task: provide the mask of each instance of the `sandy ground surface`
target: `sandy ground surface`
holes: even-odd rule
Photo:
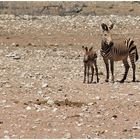
[[[104,22],[108,24],[109,20],[115,21],[115,26],[113,32],[116,36],[129,38],[132,37],[135,41],[140,53],[140,42],[139,38],[140,34],[140,16],[84,16],[70,16],[64,17],[54,16],[38,17],[31,21],[29,16],[23,18],[4,15],[6,16],[0,16],[0,113],[0,138],[140,138],[140,75],[140,61],[138,60],[136,64],[137,68],[136,73],[137,82],[131,82],[132,78],[132,69],[130,69],[126,82],[123,84],[116,82],[123,77],[124,69],[121,62],[115,62],[115,83],[105,83],[105,69],[104,64],[99,52],[100,48],[101,34],[100,24]],[[100,82],[91,84],[83,84],[83,51],[81,48],[82,44],[89,47],[93,46],[94,50],[98,52],[98,62]]]

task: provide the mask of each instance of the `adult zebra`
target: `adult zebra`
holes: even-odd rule
[[[114,61],[122,61],[124,65],[125,69],[125,72],[123,77],[121,81],[119,82],[123,83],[126,79],[128,72],[130,65],[129,67],[128,60],[128,56],[129,56],[131,63],[133,71],[133,82],[135,82],[135,73],[136,67],[135,63],[138,59],[138,54],[136,46],[133,40],[129,39],[125,39],[113,40],[110,32],[114,25],[115,24],[111,24],[110,26],[105,25],[107,24],[102,23],[101,25],[103,33],[102,31],[101,51],[101,54],[103,58],[106,68],[106,80],[104,81],[108,82],[109,80],[109,62],[108,62],[110,59],[110,66],[112,77],[112,82],[114,82]]]

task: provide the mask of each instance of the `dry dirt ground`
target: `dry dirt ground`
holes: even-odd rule
[[[115,16],[111,15],[107,16],[69,16],[65,17],[55,16],[47,16],[37,17],[32,21],[29,16],[23,17],[18,17],[2,15],[0,17],[0,113],[0,138],[140,138],[140,65],[140,60],[137,61],[136,66],[137,64],[136,76],[138,81],[134,83],[132,81],[132,69],[130,69],[127,80],[123,85],[116,81],[119,80],[123,77],[124,69],[122,63],[117,61],[115,64],[115,83],[105,83],[105,67],[99,52],[100,48],[101,33],[100,24],[103,22],[108,23],[110,19],[115,22],[115,24],[113,32],[114,36],[125,37],[127,38],[132,37],[135,41],[137,45],[139,54],[140,54],[140,16]],[[98,52],[98,62],[100,82],[91,84],[83,84],[83,51],[81,47],[83,45],[90,47],[93,46],[94,50]]]

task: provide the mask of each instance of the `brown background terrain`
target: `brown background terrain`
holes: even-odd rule
[[[124,72],[124,68],[121,62],[115,62],[115,83],[105,83],[105,69],[103,61],[100,55],[101,30],[100,26],[103,22],[108,24],[110,20],[116,23],[112,32],[114,37],[121,38],[130,38],[134,39],[140,55],[140,2],[51,2],[1,2],[0,13],[0,86],[0,138],[140,138],[140,69],[140,61],[135,62],[137,67],[136,74],[137,82],[131,82],[132,78],[132,69],[130,69],[126,82],[123,85],[116,81],[121,79]],[[92,47],[98,54],[98,62],[100,81],[99,83],[83,84],[83,54],[82,45]]]

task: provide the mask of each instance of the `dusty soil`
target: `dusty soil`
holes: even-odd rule
[[[113,32],[114,36],[125,37],[132,37],[135,41],[140,53],[140,42],[139,38],[140,34],[140,17],[130,16],[75,16],[60,17],[58,16],[50,16],[36,17],[36,19],[32,20],[28,16],[23,18],[3,15],[0,18],[0,99],[0,138],[140,138],[140,75],[140,61],[138,60],[136,64],[137,68],[136,72],[137,82],[131,82],[132,78],[132,69],[130,69],[127,80],[123,85],[116,81],[119,80],[123,77],[124,69],[122,63],[117,61],[115,64],[115,83],[105,83],[105,67],[99,52],[101,36],[100,24],[103,22],[107,23],[111,20],[115,21],[115,26]],[[98,62],[100,82],[99,83],[83,84],[83,51],[81,47],[83,45],[90,47],[93,46],[94,50],[98,52]]]

